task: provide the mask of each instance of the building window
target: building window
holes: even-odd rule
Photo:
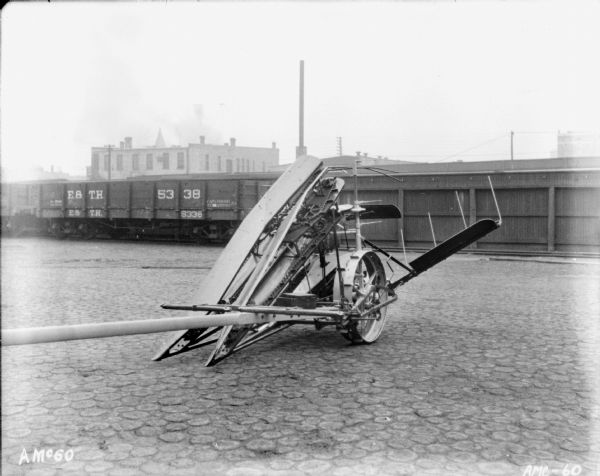
[[[170,153],[166,152],[162,154],[162,156],[158,159],[161,163],[162,161],[162,169],[165,170],[169,170],[170,168],[169,160],[170,160],[169,154]]]
[[[94,153],[93,155],[92,153],[92,170],[97,171],[99,170],[100,161],[99,159],[99,155],[98,153]]]
[[[153,158],[152,154],[147,154],[146,157],[146,169],[148,170],[152,170],[153,168]]]
[[[245,161],[245,168],[246,172],[250,172],[250,168],[249,159],[244,159]]]
[[[236,160],[236,172],[240,172],[240,160],[238,157]]]
[[[255,172],[255,163],[254,159],[251,163],[252,171],[253,172]]]
[[[266,172],[266,164],[263,160],[262,165],[262,171],[265,172]]]
[[[227,159],[226,162],[226,172],[228,173],[232,173],[233,171],[233,163],[231,159]]]
[[[206,153],[205,158],[204,170],[208,171],[210,167],[209,154],[207,154]]]
[[[122,171],[123,169],[123,156],[122,154],[118,154],[117,157],[117,161],[116,168],[118,171]]]
[[[110,160],[109,159],[109,154],[105,154],[104,157],[104,170],[109,170],[109,164]]]
[[[221,156],[218,156],[218,162],[217,160],[218,170],[220,172],[222,172],[222,160]]]
[[[136,171],[139,170],[139,155],[137,154],[133,154],[132,159],[132,170]]]
[[[177,169],[184,169],[185,165],[184,154],[183,152],[178,152],[177,155]]]

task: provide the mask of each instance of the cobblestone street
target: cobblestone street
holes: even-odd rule
[[[423,474],[522,475],[544,466],[555,475],[600,475],[600,264],[499,259],[462,254],[443,263],[398,290],[400,298],[390,307],[388,322],[380,339],[371,346],[351,346],[334,330],[295,326],[228,358],[214,368],[203,367],[210,350],[202,349],[156,363],[151,360],[163,338],[160,334],[6,348],[2,348],[2,475],[41,474],[278,475],[325,474],[334,476]],[[163,244],[23,239],[2,240],[2,326],[6,328],[166,317],[177,313],[160,310],[160,304],[191,304],[194,291],[222,248]],[[72,451],[70,461],[54,461],[53,455],[33,463],[33,450]]]

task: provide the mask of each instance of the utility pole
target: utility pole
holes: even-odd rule
[[[337,140],[337,153],[340,158],[343,154],[342,143],[342,138],[341,136],[336,138]]]
[[[514,144],[513,146],[514,140],[514,131],[511,131],[510,134],[510,155],[511,161],[514,160]]]
[[[307,149],[304,144],[304,61],[302,60],[300,61],[299,96],[299,144],[296,150],[296,158],[303,156],[307,154]]]

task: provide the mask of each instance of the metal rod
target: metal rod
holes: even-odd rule
[[[284,330],[292,325],[292,323],[288,325],[272,326],[271,330],[260,333],[252,337],[240,344],[235,347],[236,352],[243,349],[268,337]],[[314,324],[314,322],[310,320],[309,324]],[[303,322],[294,322],[293,324],[300,323],[305,323]]]
[[[357,158],[354,162],[354,167],[353,171],[354,175],[354,206],[352,210],[355,215],[355,225],[356,229],[355,240],[355,248],[358,253],[362,250],[362,244],[360,214],[364,210],[360,205],[358,199],[358,173],[357,168],[359,160]]]
[[[465,228],[467,228],[467,224],[465,218],[458,191],[456,190],[455,189],[455,193],[460,211],[463,222]]]
[[[408,265],[408,262],[406,252],[404,239],[403,234],[403,230],[400,228],[401,239],[403,252],[404,257],[405,261],[405,264]]]
[[[433,240],[434,246],[438,246],[437,245],[435,237],[434,230],[430,213],[428,211],[428,216],[431,229]]]
[[[365,238],[365,243],[373,248],[387,257],[392,261],[405,269],[410,272],[413,272],[413,270],[410,266],[406,265],[381,248],[376,245],[372,242],[366,239]]]
[[[496,208],[498,216],[498,225],[500,226],[502,223],[502,219],[499,206],[496,197],[490,176],[487,176],[491,191],[492,195]]]
[[[361,297],[357,299],[353,306],[353,310],[356,309],[362,305],[363,303],[372,292],[376,289],[376,285],[369,285],[366,291]]]
[[[334,228],[333,233],[335,254],[336,256],[336,265],[340,295],[340,299],[341,301],[340,305],[343,307],[345,299],[344,291],[343,274],[344,269],[341,266],[339,251],[339,243],[338,239],[337,232]],[[346,236],[346,241],[348,246],[347,238]]]
[[[392,289],[394,289],[397,287],[405,284],[412,279],[420,274],[421,273],[415,272],[417,271],[413,271],[399,279],[389,284]]]
[[[330,317],[335,318],[344,316],[343,312],[329,308],[329,309],[316,308],[314,309],[294,308],[279,306],[252,306],[226,305],[200,305],[184,306],[162,305],[162,309],[177,310],[219,312],[235,312],[259,314],[275,314],[295,316],[311,316]]]
[[[360,168],[362,168],[373,171],[373,172],[378,173],[391,179],[397,182],[404,184],[404,182],[382,171],[383,169],[372,167],[368,167],[364,166]]]
[[[394,296],[384,302],[379,304],[376,306],[367,310],[360,314],[360,318],[362,318],[380,309],[389,305],[394,302],[398,299],[398,295],[392,295]]]

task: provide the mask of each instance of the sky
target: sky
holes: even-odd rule
[[[514,131],[515,159],[549,157],[556,147],[556,131],[600,132],[600,63],[598,59],[600,2],[482,2],[376,2],[260,2],[10,3],[1,11],[0,130],[1,165],[11,178],[25,179],[34,167],[53,168],[82,176],[91,162],[91,147],[118,143],[126,136],[132,136],[134,145],[152,145],[160,127],[168,145],[185,145],[205,135],[208,143],[223,143],[235,136],[238,145],[270,147],[274,141],[280,149],[280,163],[293,162],[298,141],[298,61],[305,60],[305,141],[309,154],[324,157],[337,155],[337,137],[342,137],[343,154],[360,152],[393,159],[438,162],[457,160],[510,159],[510,130]]]

